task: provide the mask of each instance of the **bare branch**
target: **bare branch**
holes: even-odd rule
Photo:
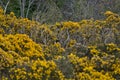
[[[31,6],[35,0],[29,0],[29,4],[27,9],[26,18],[28,17],[29,11]]]
[[[5,6],[1,0],[0,1],[1,5],[4,9],[5,7]]]
[[[8,1],[4,9],[4,14],[5,14],[8,6],[10,2],[10,0],[8,0]]]
[[[25,17],[24,16],[25,12],[24,14],[26,0],[19,0],[20,7],[21,17]]]

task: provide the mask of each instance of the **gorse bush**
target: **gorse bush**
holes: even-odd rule
[[[55,79],[59,79],[59,80],[63,78],[63,77],[62,73],[58,70],[55,63],[51,60],[52,61],[47,61],[44,56],[44,54],[42,50],[41,46],[32,41],[29,37],[24,34],[17,34],[15,35],[0,35],[0,66],[0,71],[1,79],[5,79],[20,80],[36,79],[36,80],[40,79],[39,80]]]
[[[9,14],[4,15],[3,11],[4,10],[0,9],[0,80],[94,80],[98,79],[99,80],[119,80],[120,78],[120,23],[120,16],[110,11],[107,11],[104,15],[107,17],[103,20],[96,20],[92,19],[88,20],[83,20],[79,22],[74,22],[70,21],[57,23],[53,25],[41,24],[37,22],[29,20],[26,18],[17,18],[13,12]]]

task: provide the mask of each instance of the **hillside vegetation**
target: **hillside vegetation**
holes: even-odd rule
[[[120,16],[117,14],[110,11],[108,11],[102,15],[104,15],[105,19],[101,20],[96,20],[92,19],[86,20],[82,20],[79,22],[74,22],[70,21],[62,22],[55,23],[54,25],[41,24],[33,20],[30,20],[26,18],[17,18],[13,12],[9,12],[11,13],[5,15],[3,9],[0,8],[0,80],[120,80]]]
[[[85,19],[92,19],[90,18],[99,19],[104,19],[103,13],[109,10],[110,11],[114,12],[120,15],[120,0],[0,0],[0,5],[4,10],[4,14],[6,14],[10,12],[14,12],[15,13],[17,17],[29,18],[29,19],[37,21],[43,24],[45,23],[52,24],[57,23],[55,22],[68,21],[79,21]]]

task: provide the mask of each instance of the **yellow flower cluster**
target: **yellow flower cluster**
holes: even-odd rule
[[[53,79],[53,80],[58,78],[60,80],[65,77],[63,75],[59,70],[58,70],[56,65],[52,60],[50,61],[46,61],[43,51],[41,46],[32,41],[27,35],[23,34],[18,34],[14,35],[0,35],[0,75],[2,76],[2,80],[5,80],[9,78],[9,79],[14,80],[28,80],[32,79],[39,80],[46,80]],[[8,75],[9,73],[9,77],[7,77],[3,74],[6,74],[6,71]],[[1,76],[0,78],[1,80]],[[53,77],[54,76],[56,77]]]
[[[106,19],[102,20],[96,20],[92,19],[88,20],[83,20],[79,22],[74,22],[70,21],[58,23],[58,22],[54,25],[49,25],[43,24],[43,25],[35,21],[28,20],[27,18],[17,18],[13,12],[9,14],[4,15],[2,10],[0,7],[0,80],[119,80],[120,78],[120,26],[119,28],[120,22],[120,17],[119,15],[112,12],[108,11],[105,13],[106,17]]]

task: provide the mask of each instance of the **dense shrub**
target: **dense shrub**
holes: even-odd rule
[[[0,9],[0,79],[3,80],[58,80],[87,80],[97,80],[95,79],[104,80],[119,80],[120,78],[120,61],[119,63],[120,57],[120,17],[119,15],[112,12],[108,11],[104,14],[107,17],[103,20],[96,20],[92,19],[88,20],[83,20],[79,22],[72,22],[72,21],[57,23],[53,25],[41,24],[37,22],[29,20],[26,18],[16,18],[16,17],[12,11],[10,14],[4,15],[2,9]]]

